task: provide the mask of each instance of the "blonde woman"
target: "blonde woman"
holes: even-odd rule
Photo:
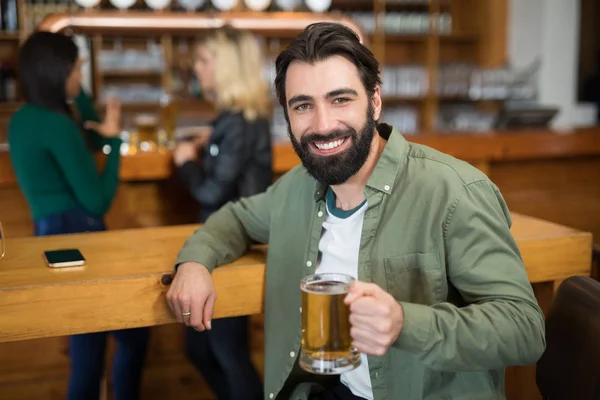
[[[174,159],[180,179],[201,206],[200,222],[205,222],[208,217],[227,202],[263,192],[272,182],[270,119],[272,111],[271,93],[268,85],[262,77],[264,63],[259,45],[250,33],[226,27],[214,31],[202,40],[197,48],[195,70],[203,92],[216,106],[218,115],[212,124],[212,132],[206,141],[193,143],[185,142],[178,145],[174,152]],[[262,385],[250,359],[248,343],[248,317],[237,317],[212,320],[212,329],[200,332],[186,326],[186,355],[202,373],[220,400],[259,400],[263,398]],[[191,316],[188,310],[181,310],[180,321],[189,326]]]
[[[205,96],[216,105],[218,114],[212,124],[212,133],[206,142],[199,142],[202,146],[201,159],[197,161],[198,143],[182,142],[174,151],[174,160],[182,180],[202,207],[200,218],[201,222],[227,202],[264,191],[272,182],[270,122],[272,107],[270,87],[262,77],[263,60],[259,44],[250,33],[226,27],[216,30],[201,41],[196,51],[195,71]]]

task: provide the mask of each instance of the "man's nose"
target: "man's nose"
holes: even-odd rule
[[[319,134],[327,134],[331,132],[333,126],[333,122],[331,116],[331,114],[327,108],[323,105],[315,106],[314,121],[314,125],[313,132]]]

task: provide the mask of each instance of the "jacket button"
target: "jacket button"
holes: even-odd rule
[[[384,188],[387,192],[388,191],[390,190],[390,186],[389,185],[385,185]]]
[[[312,266],[312,262],[311,261],[307,261],[306,264],[307,267],[311,267]]]
[[[274,394],[272,393],[270,393],[269,396],[270,399],[273,399],[274,398]]]
[[[321,211],[319,211],[317,215],[319,216],[317,217],[322,217],[323,216],[323,212]]]
[[[290,356],[291,358],[295,357],[295,352],[291,351],[293,352],[290,352]]]

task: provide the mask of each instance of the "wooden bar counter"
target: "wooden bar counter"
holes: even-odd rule
[[[600,126],[563,132],[546,131],[542,130],[495,132],[483,134],[446,134],[407,136],[408,141],[424,144],[471,163],[485,172],[499,187],[511,210],[580,229],[592,232],[596,243],[600,242]],[[109,227],[117,229],[194,223],[198,207],[173,176],[172,153],[165,151],[123,156],[121,170],[122,184],[114,204],[107,218]],[[31,236],[32,226],[26,204],[17,186],[10,164],[8,151],[0,151],[0,220],[4,225],[8,236]],[[273,169],[277,175],[281,175],[300,163],[289,141],[274,143]],[[103,158],[100,154],[99,159],[101,165]]]
[[[41,390],[48,382],[58,399],[65,393],[68,368],[66,355],[49,348],[49,343],[63,349],[66,339],[53,337],[78,333],[144,326],[166,325],[154,330],[144,385],[144,399],[175,398],[188,399],[211,398],[201,383],[190,386],[186,379],[199,381],[199,377],[181,357],[181,325],[171,324],[174,320],[167,306],[164,295],[169,285],[163,278],[171,273],[177,251],[197,226],[185,225],[34,238],[7,238],[6,257],[0,261],[0,342],[11,342],[0,345],[0,398],[29,398],[34,392],[47,399],[49,394]],[[548,283],[549,288],[571,275],[590,275],[592,236],[585,232],[514,213],[512,232],[522,253],[531,283]],[[215,317],[260,314],[263,306],[265,247],[258,247],[230,265],[215,270],[214,279],[218,294]],[[87,259],[86,266],[61,269],[49,269],[41,256],[44,249],[79,248]],[[510,399],[522,398],[524,388],[523,373],[517,374],[510,369],[507,379],[507,393]],[[252,336],[253,359],[262,372],[262,333],[254,329]],[[27,362],[22,357],[32,356],[44,348],[44,357],[33,357]],[[28,386],[37,379],[35,389]],[[171,365],[173,375],[166,373]],[[168,337],[177,339],[168,344]],[[532,377],[530,368],[525,376]]]
[[[74,235],[7,239],[7,257],[0,261],[0,342],[15,341],[73,334],[176,323],[169,310],[164,297],[169,285],[177,252],[196,227],[192,225],[181,226],[125,230]],[[215,318],[244,315],[261,314],[263,307],[265,248],[256,248],[235,262],[216,271],[214,277],[220,296],[215,312]],[[43,258],[43,251],[62,248],[78,248],[86,259],[86,266],[65,268],[48,268]]]

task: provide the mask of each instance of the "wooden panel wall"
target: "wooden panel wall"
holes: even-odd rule
[[[519,213],[544,219],[575,228],[592,232],[594,236],[594,243],[600,243],[600,157],[585,157],[581,158],[572,158],[530,161],[514,161],[491,164],[489,176],[500,189],[510,209]]]

